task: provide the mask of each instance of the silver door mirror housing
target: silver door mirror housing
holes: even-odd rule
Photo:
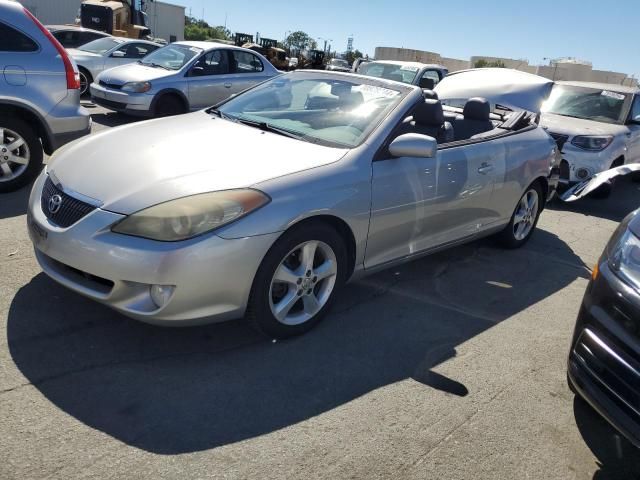
[[[124,58],[126,54],[125,53],[125,52],[119,50],[115,50],[111,55],[111,57],[118,58]]]
[[[389,146],[389,152],[394,157],[408,157],[431,158],[436,156],[437,150],[437,141],[432,137],[414,133],[408,133],[399,136],[393,140]]]

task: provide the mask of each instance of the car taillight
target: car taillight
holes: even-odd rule
[[[74,67],[69,56],[66,51],[58,41],[51,33],[51,32],[44,27],[30,11],[24,8],[25,13],[44,34],[61,56],[65,69],[67,85],[67,89],[80,89],[80,79],[79,72]]]

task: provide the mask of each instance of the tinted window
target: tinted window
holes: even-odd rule
[[[630,119],[636,121],[640,121],[640,96],[636,96],[634,100],[630,117]]]
[[[433,80],[434,84],[434,86],[438,84],[440,80],[440,77],[437,71],[433,70],[428,70],[424,73],[422,78],[429,79]]]
[[[249,73],[260,72],[264,70],[264,66],[258,57],[248,52],[240,51],[234,51],[233,54],[235,62],[235,73]]]
[[[72,48],[80,45],[79,40],[79,33],[71,31],[56,31],[58,32],[53,32],[53,36],[60,42],[63,47],[68,48]]]
[[[0,22],[0,51],[19,52],[32,52],[38,50],[38,45],[31,39],[25,35],[11,27]]]
[[[192,71],[192,75],[197,76],[205,76],[227,74],[230,72],[229,52],[225,50],[214,50],[205,55],[194,65],[194,69]]]
[[[158,48],[154,46],[146,44],[138,43],[132,43],[124,46],[118,49],[117,51],[121,51],[125,53],[125,58],[142,58]]]

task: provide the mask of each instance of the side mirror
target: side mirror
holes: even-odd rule
[[[435,83],[434,79],[430,78],[424,77],[420,79],[419,83],[419,87],[424,90],[431,90],[435,87]]]
[[[205,70],[204,67],[200,66],[193,66],[190,72],[190,76],[201,76],[203,75]]]
[[[408,133],[399,136],[393,140],[389,146],[389,151],[393,157],[407,157],[430,158],[435,157],[437,150],[437,141],[433,137],[412,133]]]
[[[124,58],[126,55],[126,53],[122,51],[118,50],[115,50],[111,55],[111,57],[118,58]]]

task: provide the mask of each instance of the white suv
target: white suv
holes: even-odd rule
[[[562,153],[562,161],[560,169],[560,181],[565,188],[588,179],[597,173],[626,164],[640,162],[640,89],[618,85],[583,82],[556,82],[550,97],[542,108],[543,112],[540,123],[556,141]],[[611,192],[613,183],[609,182],[598,189],[597,196],[606,198]]]

